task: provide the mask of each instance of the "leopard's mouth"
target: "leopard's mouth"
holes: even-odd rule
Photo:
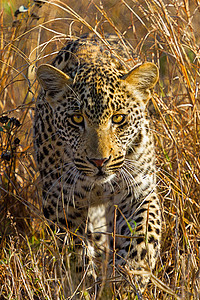
[[[116,175],[117,174],[108,171],[106,170],[101,169],[103,168],[98,168],[95,173],[95,175],[92,171],[92,173],[88,172],[90,173],[85,173],[85,174],[88,178],[88,179],[92,181],[96,184],[100,185],[101,184],[105,184],[103,183],[110,182]]]
[[[103,170],[101,169],[103,168],[98,168],[98,173],[95,175],[99,177],[104,176],[104,177],[107,176],[105,171]]]

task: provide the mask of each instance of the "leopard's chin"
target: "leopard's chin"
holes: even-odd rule
[[[111,182],[113,178],[117,175],[115,174],[108,174],[110,175],[105,174],[99,175],[97,174],[92,176],[91,174],[84,174],[86,175],[88,180],[90,181],[88,182],[91,182],[95,184],[100,185]]]
[[[98,185],[104,184],[111,181],[115,176],[115,174],[110,174],[112,175],[97,175],[93,177],[94,179],[94,183]]]

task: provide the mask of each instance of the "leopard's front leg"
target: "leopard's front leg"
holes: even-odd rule
[[[116,257],[115,262],[116,266],[126,266],[130,270],[131,278],[138,289],[143,292],[149,280],[150,276],[148,276],[146,271],[146,276],[136,275],[143,271],[149,270],[150,271],[154,269],[159,253],[160,248],[161,228],[161,214],[159,201],[156,193],[152,193],[141,201],[136,203],[123,206],[117,211],[116,226],[116,236],[115,241]],[[113,239],[111,239],[111,247],[113,247]]]

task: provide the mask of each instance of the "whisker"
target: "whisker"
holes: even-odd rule
[[[137,174],[136,171],[138,171],[138,175],[141,171],[141,169],[135,165],[139,164],[136,162],[138,161],[131,160],[126,158],[125,160],[125,164],[124,165],[129,169],[135,173]],[[159,181],[164,183],[164,182],[160,175],[159,176],[159,172],[161,174],[167,175],[174,179],[175,180],[176,178],[176,180],[178,179],[174,176],[170,174],[165,170],[159,167],[160,168],[156,168],[156,167],[155,165],[156,170],[155,171],[155,175],[156,177]]]
[[[68,166],[72,165],[73,167],[73,163],[71,162],[67,162],[69,163],[66,163],[59,167],[55,169],[50,172],[48,172],[48,174],[42,177],[41,180],[38,181],[38,184],[40,184],[43,180],[47,178],[52,174],[57,172],[62,169],[63,169]],[[68,173],[68,170],[67,171]]]
[[[133,185],[134,187],[134,194],[135,198],[138,198],[139,196],[138,189],[140,193],[141,192],[143,191],[141,189],[138,185],[137,187],[137,182],[130,172],[125,168],[125,166],[123,166],[123,169],[122,167],[124,173],[124,177],[125,175],[129,184],[128,186],[130,187],[128,188],[132,187],[132,192],[133,190]]]
[[[59,178],[57,178],[49,189],[45,191],[47,195],[48,195],[55,186],[58,182],[59,184],[60,179],[63,178],[64,174],[63,173],[60,177],[59,175]],[[73,175],[73,170],[77,170],[76,169],[75,165],[71,170],[70,174],[69,175],[66,180],[66,181],[70,179]]]
[[[72,175],[74,176],[73,179],[73,183],[70,188],[69,196],[68,197],[68,202],[67,200],[68,204],[69,204],[72,199],[72,202],[75,209],[75,205],[74,194],[76,184],[80,175],[80,174],[77,169],[75,174]]]

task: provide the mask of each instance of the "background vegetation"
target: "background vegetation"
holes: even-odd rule
[[[40,181],[33,156],[32,141],[32,124],[34,113],[34,105],[38,87],[35,81],[35,67],[44,62],[49,63],[70,36],[79,36],[85,32],[94,31],[103,37],[106,32],[116,33],[120,38],[124,37],[132,46],[142,61],[154,61],[160,68],[160,79],[151,107],[152,129],[155,133],[158,173],[158,185],[164,219],[161,254],[152,278],[152,282],[143,296],[144,299],[200,299],[200,136],[199,111],[200,106],[199,83],[200,0],[116,0],[26,1],[1,1],[0,54],[1,89],[0,94],[0,299],[64,299],[64,288],[66,284],[71,285],[72,295],[79,289],[79,299],[96,299],[89,290],[85,290],[82,282],[80,287],[73,287],[69,269],[63,263],[64,254],[58,251],[54,234],[50,231],[41,213],[41,198],[38,189]],[[56,270],[62,269],[62,276],[58,278]],[[123,295],[117,290],[118,297],[122,299]]]

